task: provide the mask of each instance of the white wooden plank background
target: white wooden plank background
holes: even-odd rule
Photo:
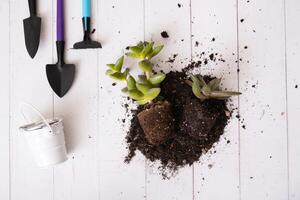
[[[207,59],[211,52],[221,54],[226,63],[220,62],[210,62],[200,70],[205,74],[214,74],[223,78],[223,82],[226,87],[233,90],[238,90],[238,76],[237,72],[238,66],[236,62],[238,56],[237,51],[237,25],[236,0],[224,1],[213,0],[208,2],[203,7],[203,2],[194,0],[191,7],[192,13],[192,40],[193,60],[197,59],[197,55],[204,51],[207,52],[205,56]],[[234,117],[226,129],[226,134],[220,140],[219,144],[214,148],[215,154],[209,154],[203,157],[200,164],[195,164],[194,176],[195,182],[194,188],[195,194],[195,199],[239,199],[239,127],[238,120]],[[234,107],[238,107],[238,98],[233,98]],[[223,188],[218,192],[212,192],[213,188]],[[198,41],[199,46],[195,45]],[[229,144],[226,143],[229,139]],[[235,116],[236,112],[232,115]]]
[[[43,21],[43,27],[40,46],[35,59],[31,60],[27,54],[24,43],[22,19],[29,16],[27,1],[3,0],[0,4],[0,20],[2,27],[0,34],[0,58],[1,62],[0,85],[0,128],[0,200],[7,200],[69,200],[82,199],[97,200],[184,199],[205,199],[214,200],[223,199],[296,200],[300,199],[300,138],[298,128],[298,123],[300,92],[299,68],[300,46],[300,31],[298,23],[300,16],[300,2],[296,0],[229,0],[225,1],[183,0],[176,1],[138,0],[92,0],[93,26],[96,30],[93,38],[100,40],[104,49],[96,50],[79,51],[71,49],[74,42],[79,41],[82,37],[81,20],[81,0],[65,0],[66,8],[65,18],[66,22],[67,49],[66,58],[68,62],[76,64],[77,74],[73,87],[63,99],[57,98],[50,89],[45,74],[45,64],[55,62],[56,56],[55,45],[56,29],[56,1],[39,1],[39,13]],[[211,63],[200,70],[204,73],[213,73],[222,77],[227,88],[239,90],[244,94],[238,98],[234,98],[232,107],[237,109],[235,115],[240,113],[241,120],[233,118],[220,142],[215,147],[216,153],[203,156],[200,163],[182,169],[176,177],[168,181],[162,180],[158,171],[138,153],[129,166],[122,162],[127,152],[124,138],[126,133],[119,120],[125,117],[125,110],[121,105],[123,98],[120,92],[121,84],[112,87],[112,81],[104,75],[106,64],[114,61],[122,54],[125,47],[144,39],[153,40],[166,45],[165,51],[156,59],[165,71],[170,70],[170,64],[162,62],[174,54],[179,54],[173,65],[175,69],[180,69],[191,59],[196,60],[198,54],[204,51],[221,54],[227,62]],[[17,128],[24,122],[19,113],[19,104],[23,101],[29,102],[38,107],[46,116],[58,115],[64,117],[67,144],[69,152],[69,160],[63,164],[49,169],[40,169],[35,166],[25,141]],[[169,33],[170,38],[166,39],[161,38],[160,33],[163,29]],[[199,47],[194,44],[199,41]]]

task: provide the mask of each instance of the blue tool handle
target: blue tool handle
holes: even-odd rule
[[[84,19],[86,17],[90,17],[91,13],[91,1],[89,0],[82,0],[82,10]]]

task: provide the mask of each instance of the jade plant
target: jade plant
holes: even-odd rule
[[[166,101],[159,101],[161,100],[154,101],[159,95],[161,91],[160,84],[167,76],[163,73],[153,73],[154,64],[152,58],[159,54],[163,48],[163,45],[157,46],[154,47],[154,42],[140,42],[135,46],[130,46],[129,51],[125,54],[127,57],[131,57],[138,60],[138,66],[142,73],[136,79],[129,73],[129,69],[123,69],[124,57],[119,58],[115,64],[108,64],[109,69],[106,72],[107,75],[116,80],[124,81],[127,86],[121,90],[128,95],[132,99],[136,101],[140,105],[145,105],[142,110],[137,115],[138,120],[148,142],[152,145],[157,145],[163,142],[169,138],[173,129],[173,117],[170,103]]]
[[[206,100],[207,99],[219,99],[221,100],[226,99],[232,96],[238,95],[242,94],[240,92],[230,91],[221,91],[219,86],[221,81],[221,79],[215,78],[207,82],[204,79],[201,75],[192,75],[191,78],[192,81],[188,80],[186,81],[192,88],[194,95],[202,101]]]
[[[126,53],[125,55],[133,58],[138,60],[138,67],[142,70],[143,74],[139,75],[137,80],[129,73],[129,69],[127,68],[123,70],[124,56],[120,57],[115,64],[108,64],[109,69],[105,73],[115,80],[126,81],[127,87],[123,88],[122,91],[139,104],[142,105],[152,102],[159,95],[161,90],[159,84],[165,79],[166,75],[163,73],[152,73],[154,65],[151,60],[154,57],[159,54],[162,49],[163,49],[163,45],[158,46],[154,47],[154,42],[140,42],[135,46],[130,46],[129,48],[130,52]]]

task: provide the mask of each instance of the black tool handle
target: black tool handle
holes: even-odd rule
[[[37,8],[36,0],[28,0],[30,15],[30,16],[34,16],[38,13],[37,12],[36,6]]]
[[[92,39],[90,39],[91,28],[91,24],[90,17],[83,17],[82,20],[83,25],[84,37],[84,41],[88,41]]]
[[[57,54],[58,64],[62,64],[60,65],[58,66],[62,66],[64,63],[64,52],[65,42],[63,41],[58,41],[56,42]]]

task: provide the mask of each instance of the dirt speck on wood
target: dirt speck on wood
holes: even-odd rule
[[[161,34],[162,37],[165,38],[169,38],[169,36],[167,32],[166,31],[162,31]]]

